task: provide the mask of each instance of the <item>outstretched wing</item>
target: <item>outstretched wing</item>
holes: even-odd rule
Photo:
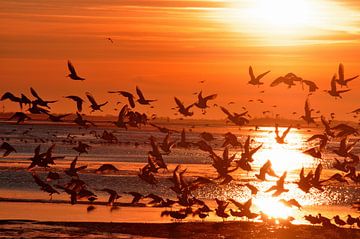
[[[36,98],[40,100],[41,99],[35,90],[31,87],[30,88],[31,94]]]
[[[284,77],[279,77],[273,81],[270,85],[272,87],[276,86],[284,81]]]
[[[140,99],[145,100],[145,97],[144,97],[142,92],[138,86],[136,86],[136,92]]]
[[[86,95],[89,100],[90,101],[92,105],[97,105],[97,103],[94,98],[91,94],[87,92]]]
[[[70,61],[69,59],[67,64],[68,66],[68,68],[71,74],[76,75],[77,75],[77,74],[74,67]]]

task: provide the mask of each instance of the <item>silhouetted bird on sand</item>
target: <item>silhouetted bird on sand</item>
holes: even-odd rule
[[[10,153],[15,152],[16,152],[16,149],[8,143],[7,142],[3,142],[0,147],[0,151],[6,151],[4,152],[2,157],[5,157],[9,155]]]
[[[106,192],[109,194],[108,205],[112,206],[115,202],[115,201],[121,197],[116,191],[108,188],[103,188],[105,189],[100,190]]]
[[[83,78],[77,75],[75,68],[71,62],[70,61],[69,59],[67,65],[70,72],[71,73],[66,76],[69,77],[74,80],[78,80],[82,81],[86,79],[84,78]]]
[[[131,202],[131,204],[135,204],[139,202],[139,201],[145,196],[137,192],[125,192],[123,193],[128,194],[132,196],[133,196],[133,198]]]
[[[117,172],[120,170],[118,169],[113,165],[111,164],[104,164],[102,165],[94,172],[99,173],[113,172]]]

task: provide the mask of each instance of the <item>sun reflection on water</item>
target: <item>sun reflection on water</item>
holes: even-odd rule
[[[302,149],[304,148],[305,144],[305,140],[303,135],[296,129],[291,129],[285,140],[286,144],[278,144],[275,139],[275,132],[268,133],[274,129],[269,127],[270,131],[264,131],[260,132],[258,136],[257,141],[263,143],[263,147],[258,153],[254,155],[255,161],[255,166],[261,167],[267,160],[271,161],[273,169],[279,174],[283,173],[285,171],[290,171],[300,169],[303,167],[308,167],[313,165],[314,161],[312,157],[302,153]],[[279,128],[280,134],[287,128]]]
[[[255,198],[253,199],[253,203],[257,209],[259,211],[260,211],[273,218],[284,218],[284,219],[290,216],[294,215],[294,209],[288,207],[281,203],[278,198],[268,197],[261,197],[259,198]]]

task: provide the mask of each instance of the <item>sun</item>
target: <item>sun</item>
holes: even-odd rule
[[[311,43],[315,43],[318,41],[306,41],[309,39],[315,39],[319,36],[333,35],[337,32],[344,32],[355,33],[359,32],[358,22],[359,18],[359,13],[347,6],[336,1],[326,0],[240,0],[236,1],[232,0],[226,0],[227,5],[211,13],[214,19],[226,23],[224,26],[228,26],[230,31],[236,33],[240,33],[239,36],[249,36],[249,43],[253,45],[269,45]]]
[[[310,1],[302,0],[258,0],[254,1],[253,5],[249,7],[247,13],[250,18],[254,20],[254,24],[261,24],[264,28],[269,27],[274,31],[288,33],[289,30],[296,30],[296,28],[301,28],[305,27],[311,23],[312,7]]]

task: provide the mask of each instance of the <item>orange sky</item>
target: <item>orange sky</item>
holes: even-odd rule
[[[117,114],[114,110],[116,101],[126,99],[107,94],[107,90],[123,90],[135,92],[135,85],[140,86],[147,98],[156,98],[155,109],[143,107],[138,110],[172,116],[170,108],[175,106],[173,95],[189,104],[197,99],[192,93],[202,89],[205,94],[219,93],[215,102],[234,111],[241,111],[241,106],[247,106],[253,116],[259,116],[274,104],[278,105],[274,112],[290,118],[293,111],[302,112],[307,93],[300,86],[289,90],[283,85],[273,88],[269,87],[270,82],[279,76],[292,72],[306,79],[315,81],[320,88],[310,99],[312,107],[319,109],[326,115],[333,110],[341,116],[359,106],[360,78],[349,84],[351,91],[344,94],[342,100],[335,100],[322,91],[329,88],[331,79],[341,61],[345,66],[345,75],[352,76],[360,73],[360,47],[359,43],[360,23],[360,3],[356,1],[299,0],[281,11],[276,6],[280,0],[274,0],[272,5],[267,6],[264,1],[241,0],[237,1],[215,1],[117,0],[104,1],[100,0],[80,1],[50,1],[46,0],[0,1],[0,93],[10,91],[17,95],[22,92],[30,96],[29,87],[33,86],[44,99],[60,99],[52,107],[54,112],[72,112],[76,109],[70,101],[61,98],[66,95],[77,94],[85,98],[85,92],[90,91],[100,103],[108,99],[112,104],[104,107],[105,113]],[[253,66],[256,73],[272,70],[263,80],[266,84],[259,88],[247,84],[249,64]],[[72,61],[80,75],[87,79],[83,82],[75,82],[66,77],[68,73],[66,63],[68,59]],[[218,108],[211,108],[206,118],[224,117]],[[16,104],[2,102],[8,111],[19,110]],[[262,98],[266,103],[249,103],[248,100]],[[194,117],[204,117],[197,108]],[[112,45],[105,37],[110,37],[115,41]],[[228,101],[236,101],[235,105],[227,106]],[[304,2],[307,8],[299,9]],[[265,90],[265,94],[259,94],[260,90]],[[200,85],[199,80],[206,80]]]

